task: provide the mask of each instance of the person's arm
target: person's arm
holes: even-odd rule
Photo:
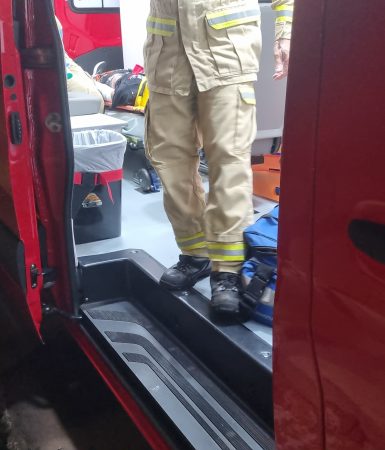
[[[273,77],[275,80],[279,80],[287,76],[288,70],[290,51],[291,34],[293,17],[294,0],[272,0],[272,7],[276,13],[276,35],[274,52],[276,63],[275,72]]]

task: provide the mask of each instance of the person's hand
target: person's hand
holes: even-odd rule
[[[275,43],[274,51],[275,61],[275,72],[273,76],[273,80],[280,80],[286,77],[288,73],[289,60],[290,54],[290,49],[291,39],[278,39]]]

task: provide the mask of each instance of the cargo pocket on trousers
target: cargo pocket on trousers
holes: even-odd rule
[[[259,25],[260,19],[260,10],[254,3],[245,4],[243,3],[228,7],[221,7],[206,13],[208,44],[220,76],[256,72],[258,71],[259,60],[261,48],[261,34]]]
[[[251,151],[251,147],[256,137],[257,130],[256,109],[256,98],[253,83],[245,83],[238,86],[239,96],[236,121],[235,152],[239,155],[248,155]]]
[[[239,92],[242,100],[246,104],[255,106],[256,105],[256,101],[255,90],[253,86],[246,84],[245,85],[241,85],[239,88]]]

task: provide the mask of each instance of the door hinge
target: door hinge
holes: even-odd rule
[[[82,316],[80,315],[69,313],[67,312],[50,305],[44,304],[42,308],[43,316],[45,317],[54,316],[58,316],[74,321],[78,321],[82,320]]]
[[[47,289],[51,287],[55,284],[56,280],[56,273],[55,269],[51,268],[43,268],[41,272],[36,265],[32,264],[30,268],[31,286],[33,289],[37,288],[38,284],[38,277],[41,276],[43,277],[43,289]]]
[[[48,47],[45,48],[41,47],[37,47],[33,48],[24,49],[20,50],[22,64],[24,69],[40,69],[51,68],[55,67],[56,56],[52,49]]]

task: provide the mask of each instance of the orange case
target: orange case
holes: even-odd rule
[[[275,201],[279,201],[280,175],[280,161],[281,155],[264,155],[264,163],[252,165],[253,177],[253,191],[254,195],[266,198]]]

